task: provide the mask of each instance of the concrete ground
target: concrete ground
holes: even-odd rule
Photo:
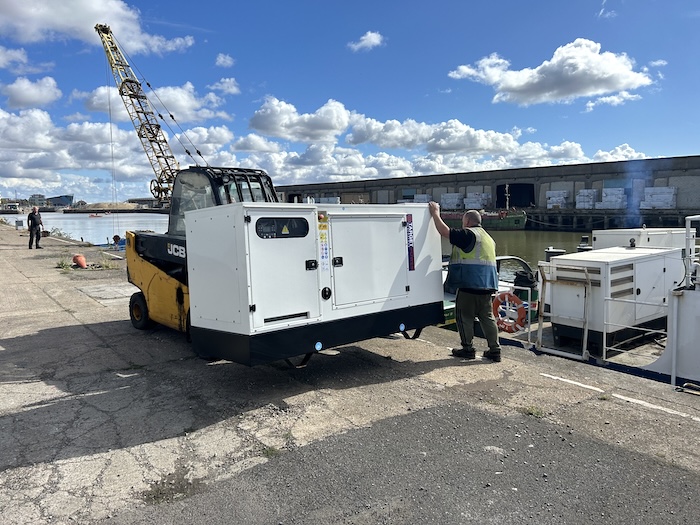
[[[340,347],[337,356],[316,355],[304,369],[293,369],[283,362],[251,368],[226,362],[208,362],[195,357],[183,335],[163,327],[139,332],[129,322],[128,301],[135,288],[127,283],[125,263],[114,252],[47,237],[41,251],[27,249],[27,231],[0,224],[0,506],[2,524],[69,523],[356,523],[685,523],[700,515],[700,396],[677,392],[670,385],[562,358],[505,346],[502,363],[451,358],[449,349],[459,344],[456,332],[429,327],[414,341],[395,335]],[[70,263],[75,253],[85,254],[89,267],[81,270]]]

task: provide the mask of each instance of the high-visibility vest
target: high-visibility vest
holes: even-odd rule
[[[498,277],[496,265],[496,248],[495,241],[481,226],[469,228],[475,235],[476,241],[474,248],[468,253],[453,245],[448,274],[447,286],[451,288],[463,288],[481,290],[498,290]]]

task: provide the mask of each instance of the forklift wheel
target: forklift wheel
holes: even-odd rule
[[[145,297],[142,292],[137,292],[132,295],[130,301],[130,316],[132,324],[134,327],[141,330],[146,329],[152,324],[148,313],[148,309]]]

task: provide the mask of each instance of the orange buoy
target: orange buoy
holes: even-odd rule
[[[80,268],[85,269],[87,268],[86,259],[84,255],[80,254],[75,254],[72,259],[73,263],[80,267]]]

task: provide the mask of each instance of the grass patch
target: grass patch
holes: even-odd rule
[[[268,446],[270,447],[265,447],[262,452],[262,454],[265,458],[270,459],[271,459],[280,455],[281,455],[281,451],[275,447],[273,446]]]
[[[66,271],[71,269],[71,261],[70,263],[68,259],[62,257],[56,264],[56,268],[62,269],[62,270]]]
[[[542,418],[546,416],[544,410],[539,407],[535,406],[529,406],[522,409],[523,413],[530,416],[538,418]]]
[[[103,253],[100,265],[103,269],[118,269],[119,267],[115,260],[106,256]]]

